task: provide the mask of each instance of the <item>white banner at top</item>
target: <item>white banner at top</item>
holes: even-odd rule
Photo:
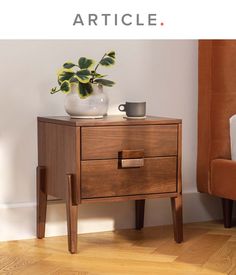
[[[0,2],[0,39],[231,39],[236,38],[236,5],[235,0],[146,0],[139,1],[135,0],[66,0],[49,0],[45,1],[39,0],[8,0]]]

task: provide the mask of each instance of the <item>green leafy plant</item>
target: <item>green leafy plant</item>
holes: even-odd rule
[[[93,84],[111,87],[115,84],[113,81],[103,78],[107,76],[100,74],[97,71],[100,65],[101,66],[109,67],[115,64],[115,54],[114,50],[104,54],[100,61],[96,64],[94,60],[83,57],[79,58],[78,64],[73,63],[69,62],[64,63],[63,67],[58,73],[58,81],[59,87],[51,88],[51,95],[60,91],[66,94],[71,92],[72,88],[72,85],[76,85],[78,94],[81,98],[85,98],[89,96],[93,91]]]

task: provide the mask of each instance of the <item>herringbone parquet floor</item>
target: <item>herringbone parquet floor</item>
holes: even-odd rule
[[[129,230],[121,230],[114,232],[110,232],[79,235],[78,241],[79,249],[78,254],[72,255],[67,252],[67,241],[66,236],[46,238],[42,240],[35,239],[31,240],[4,242],[0,243],[0,274],[27,274],[32,275],[36,274],[69,275],[79,274],[79,275],[112,274],[133,274],[137,275],[142,274],[171,274],[180,275],[209,274],[236,274],[236,227],[231,229],[224,229],[222,223],[214,221],[215,222],[207,222],[187,224],[184,227],[184,233],[185,241],[181,244],[177,244],[173,241],[172,226],[166,226],[146,228],[141,231]]]

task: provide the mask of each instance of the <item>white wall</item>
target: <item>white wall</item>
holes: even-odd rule
[[[110,101],[109,114],[118,113],[117,108],[118,104],[127,100],[146,100],[148,114],[183,118],[183,186],[185,209],[185,221],[203,220],[219,217],[219,205],[217,201],[207,196],[199,196],[196,191],[196,174],[197,100],[197,41],[164,41],[152,40],[124,41],[108,40],[72,41],[68,40],[60,41],[16,41],[0,41],[0,183],[0,201],[1,239],[12,239],[32,237],[35,233],[35,168],[37,164],[37,150],[36,119],[37,115],[64,115],[63,100],[63,94],[50,95],[49,91],[56,83],[56,72],[66,60],[77,61],[78,57],[83,56],[99,59],[106,50],[114,49],[117,54],[117,63],[115,67],[107,69],[111,79],[116,81],[116,86],[108,90]],[[133,202],[127,203],[112,203],[108,208],[106,204],[84,205],[80,206],[79,226],[80,232],[98,231],[124,227],[133,227]],[[171,222],[169,204],[168,200],[152,200],[147,202],[145,225],[153,225]],[[64,204],[49,206],[47,235],[64,234],[66,229],[65,222]],[[23,216],[24,221],[19,229],[19,222]]]

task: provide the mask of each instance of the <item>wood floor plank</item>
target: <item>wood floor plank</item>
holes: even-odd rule
[[[19,241],[4,242],[0,243],[0,274],[8,275],[13,274],[29,275],[40,274],[44,275],[48,274],[53,275],[99,275],[103,274],[116,275],[141,275],[146,274],[150,275],[154,274],[167,275],[192,275],[199,274],[203,275],[222,274],[236,274],[236,228],[224,229],[222,224],[218,221],[205,222],[188,224],[184,226],[184,242],[180,244],[176,244],[173,239],[173,230],[172,226],[165,226],[145,228],[139,231],[131,229],[89,234],[83,234],[78,236],[78,254],[72,255],[67,252],[67,236],[45,238],[41,240],[36,239]]]
[[[111,258],[106,260],[101,258],[98,256],[83,257],[85,256],[75,257],[71,258],[70,256],[64,257],[55,258],[52,256],[47,260],[52,261],[57,261],[61,263],[66,267],[75,270],[85,270],[89,268],[89,272],[97,272],[103,274],[165,274],[198,274],[201,269],[197,266],[192,265],[177,263],[153,262],[149,261],[149,262],[139,260],[121,259]]]
[[[38,261],[38,260],[32,257],[28,256],[17,256],[1,255],[0,258],[0,274],[10,274],[13,272],[19,271],[24,269],[25,268]]]
[[[117,247],[106,246],[101,249],[98,247],[94,247],[86,249],[80,252],[79,256],[82,257],[89,257],[92,255],[98,255],[99,259],[103,260],[103,261],[111,259],[124,260],[128,259],[137,261],[154,262],[173,262],[176,258],[177,257],[172,255],[158,254],[153,254],[154,250],[153,248],[145,247],[134,246],[129,248]],[[55,259],[54,255],[47,258],[50,259]]]
[[[179,256],[185,251],[195,242],[199,239],[205,234],[206,234],[210,231],[209,230],[200,228],[197,228],[193,230],[192,228],[185,228],[184,231],[184,240],[182,243],[176,244],[174,240],[173,241],[173,236],[169,236],[169,238],[164,242],[157,246],[157,247],[154,252],[156,254],[163,254],[175,256]]]
[[[56,262],[40,261],[39,262],[26,266],[25,268],[15,272],[14,274],[21,275],[29,275],[33,274],[42,275],[50,274],[50,275],[59,270],[61,266],[60,263]]]
[[[68,270],[59,270],[58,273],[52,274],[53,275],[102,275],[101,273],[97,273],[82,271],[76,271],[70,270],[66,269]]]
[[[204,265],[203,268],[209,269],[228,274],[232,274],[231,272],[234,270],[236,261],[236,242],[228,241],[227,241],[219,250],[214,253]]]
[[[230,236],[231,235],[216,235],[206,234],[194,242],[192,244],[186,251],[178,257],[177,257],[176,261],[186,263],[197,264],[201,265],[205,263],[211,256],[223,246],[225,242],[229,240]]]

